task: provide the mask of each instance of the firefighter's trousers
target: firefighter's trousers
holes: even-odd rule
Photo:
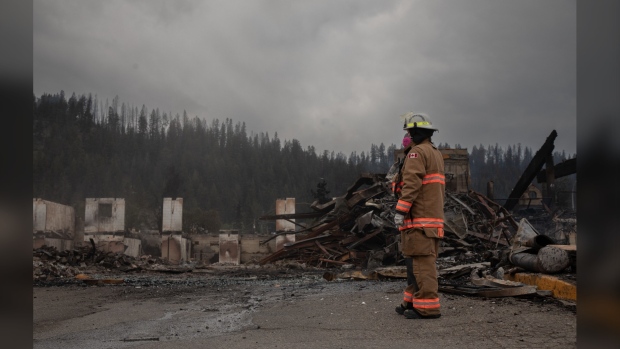
[[[407,230],[401,232],[401,239],[402,253],[405,258],[411,258],[413,262],[414,283],[409,285],[405,289],[404,294],[403,305],[410,303],[409,307],[413,307],[421,316],[431,316],[440,314],[440,305],[438,293],[438,287],[436,263],[437,253],[439,246],[439,239],[427,237],[422,229],[415,228]]]

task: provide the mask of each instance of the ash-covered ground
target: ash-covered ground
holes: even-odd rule
[[[225,267],[202,269],[177,274],[152,272],[89,274],[89,279],[124,280],[119,284],[90,284],[75,278],[58,278],[34,281],[33,298],[33,348],[249,348],[394,348],[410,347],[431,348],[576,348],[576,310],[548,297],[520,297],[490,298],[441,294],[442,318],[430,320],[408,320],[393,311],[400,302],[405,281],[401,279],[364,281],[342,280],[327,281],[322,277],[325,270],[309,268]]]

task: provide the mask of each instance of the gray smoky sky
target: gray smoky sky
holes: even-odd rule
[[[557,130],[556,150],[576,153],[576,0],[432,0],[244,1],[154,1],[34,0],[33,92],[38,96],[43,93],[92,94],[111,101],[117,94],[121,102],[147,108],[210,119],[232,118],[233,122],[246,122],[248,131],[277,133],[281,140],[299,139],[302,146],[345,153],[368,151],[371,144],[399,145],[403,134],[400,115],[409,111],[426,112],[440,130],[434,138],[435,143],[459,144],[470,149],[475,145],[523,145],[538,150],[552,130]]]

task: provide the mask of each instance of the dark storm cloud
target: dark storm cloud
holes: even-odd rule
[[[465,146],[520,143],[537,149],[553,129],[557,130],[556,150],[576,151],[575,70],[575,3],[563,0],[534,1],[456,0],[448,1],[49,1],[34,1],[34,94],[59,91],[98,94],[102,99],[118,95],[123,102],[180,113],[245,122],[254,132],[277,132],[281,139],[299,139],[304,147],[309,145],[344,153],[368,151],[370,143],[398,144],[402,136],[400,115],[410,110],[427,112],[440,129],[435,141]]]

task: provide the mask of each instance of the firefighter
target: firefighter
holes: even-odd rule
[[[444,236],[443,224],[444,220],[443,212],[445,188],[445,177],[443,156],[431,140],[432,134],[437,131],[426,114],[410,112],[402,116],[404,120],[404,129],[410,134],[412,143],[405,156],[404,163],[394,182],[403,184],[398,193],[394,222],[401,234],[401,248],[408,270],[408,285],[405,289],[403,303],[396,308],[396,312],[410,319],[440,318],[440,303],[438,293],[436,262],[440,239]]]

